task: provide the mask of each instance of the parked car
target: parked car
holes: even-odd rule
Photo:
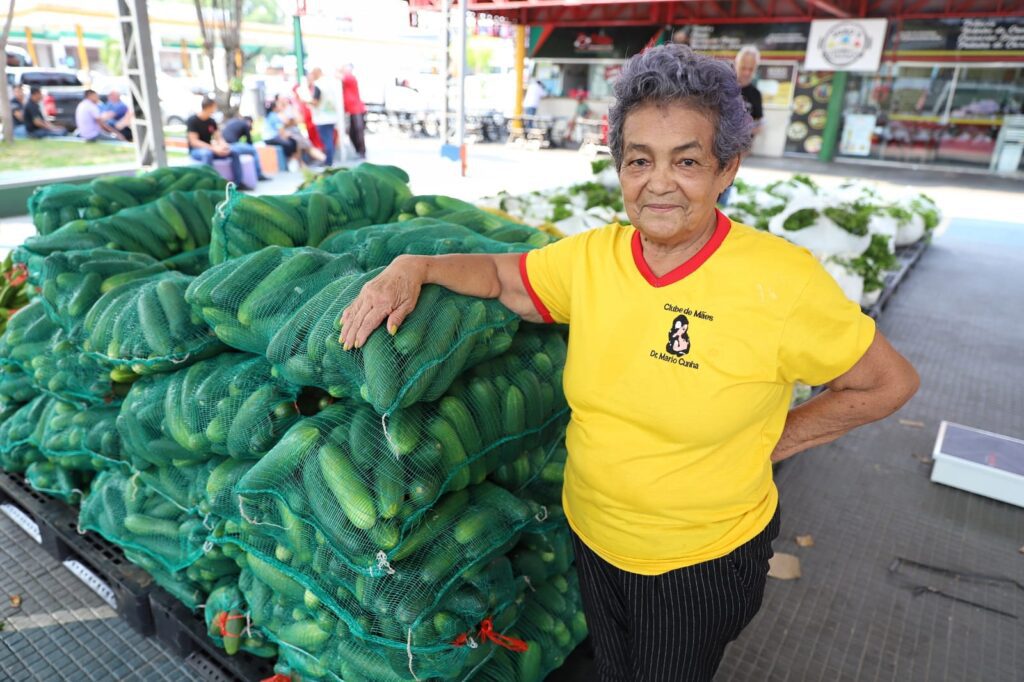
[[[43,93],[42,109],[44,114],[53,122],[64,127],[70,132],[76,128],[75,115],[76,108],[83,98],[86,89],[75,72],[67,69],[32,67],[10,67],[7,72],[8,88],[23,87],[27,92],[30,87],[40,87]]]
[[[5,48],[6,67],[22,67],[33,66],[33,61],[26,50],[15,46],[7,45]]]
[[[204,94],[204,89],[194,85],[186,80],[160,74],[157,78],[157,85],[164,124],[168,126],[184,126],[188,118],[199,111]]]

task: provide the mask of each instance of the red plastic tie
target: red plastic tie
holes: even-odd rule
[[[292,682],[292,678],[290,676],[278,673],[270,677],[261,680],[261,682]]]
[[[507,636],[497,632],[493,628],[493,623],[491,618],[486,618],[481,624],[480,634],[481,640],[485,641],[489,640],[502,647],[514,652],[521,653],[526,652],[528,648],[528,644],[523,640],[516,638]]]
[[[222,637],[238,638],[242,635],[229,633],[226,628],[228,620],[245,619],[245,615],[239,614],[232,616],[227,611],[223,611],[215,618],[215,623],[219,628],[220,633]]]
[[[453,646],[457,647],[461,647],[466,645],[468,641],[468,633],[460,633],[452,643]]]

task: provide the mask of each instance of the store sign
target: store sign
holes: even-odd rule
[[[873,114],[847,114],[844,118],[844,125],[839,148],[839,154],[847,156],[857,156],[866,157],[870,155],[872,140],[877,121],[877,116]]]
[[[874,72],[878,70],[885,41],[887,23],[887,19],[844,19],[842,20],[816,20],[811,23],[804,68],[808,70],[834,71]]]
[[[734,52],[746,45],[753,45],[763,52],[769,53],[782,52],[803,52],[807,44],[808,36],[806,24],[754,24],[750,25],[683,25],[672,30],[669,39],[673,42],[688,45],[696,50],[704,52]]]
[[[614,52],[615,47],[613,38],[605,34],[591,34],[580,32],[577,35],[573,45],[575,51],[579,53],[594,54],[606,54]]]
[[[902,53],[921,51],[953,52],[966,50],[995,52],[1024,51],[1024,18],[983,18],[903,21],[890,36],[886,49],[895,49]]]

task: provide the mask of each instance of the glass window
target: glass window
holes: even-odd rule
[[[590,66],[590,74],[588,86],[588,95],[589,99],[610,99],[612,96],[612,89],[615,78],[621,70],[621,64],[595,64]]]
[[[948,125],[944,128],[940,137],[937,158],[945,163],[957,163],[986,166],[990,163],[1004,115],[1020,113],[1024,102],[1024,68],[994,68],[961,66],[956,82],[949,113]]]

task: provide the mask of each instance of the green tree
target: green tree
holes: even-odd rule
[[[122,48],[119,41],[108,36],[104,38],[104,42],[100,51],[100,59],[111,76],[116,76],[123,75]]]

